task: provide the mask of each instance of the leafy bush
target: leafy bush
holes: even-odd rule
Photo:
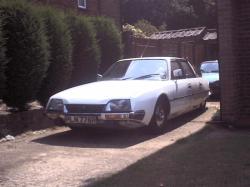
[[[144,32],[140,29],[135,27],[135,26],[129,24],[125,24],[124,26],[123,24],[123,33],[131,33],[134,37],[139,38],[148,38]]]
[[[75,86],[83,84],[90,82],[95,81],[97,76],[97,70],[100,59],[100,53],[95,36],[95,31],[92,24],[91,23],[86,17],[81,16],[77,16],[73,14],[71,14],[67,16],[66,20],[69,26],[71,32],[73,48],[72,58],[73,64],[73,68],[71,80],[71,86]]]
[[[5,41],[2,30],[2,20],[0,20],[0,100],[3,96],[5,91],[5,83],[6,79],[5,74],[5,68],[7,61],[5,54]]]
[[[139,29],[143,31],[143,33],[147,34],[146,35],[146,36],[150,36],[154,33],[159,31],[158,30],[157,27],[153,26],[149,21],[143,19],[138,21],[137,22],[134,26]]]
[[[46,78],[43,80],[42,85],[38,94],[38,98],[41,103],[45,105],[49,97],[54,94],[62,90],[67,88],[71,77],[72,67],[72,61],[71,57],[72,53],[71,37],[68,26],[64,21],[64,16],[62,13],[50,8],[41,8],[41,16],[43,17],[44,23],[46,30],[46,34],[48,38],[49,47],[50,51],[50,55],[49,62],[50,60],[50,65],[48,69]]]
[[[7,82],[6,87],[7,90],[4,99],[7,104],[14,107],[18,107],[20,110],[24,110],[26,103],[34,98],[39,88],[47,70],[48,64],[48,47],[41,20],[36,12],[32,9],[33,8],[24,1],[13,0],[9,1],[0,1],[0,8],[1,16],[3,19],[3,29],[6,39],[6,56],[9,60],[6,71]]]
[[[101,53],[101,63],[99,67],[99,72],[102,73],[107,70],[107,68],[111,66],[114,62],[121,58],[122,54],[122,47],[121,36],[117,28],[117,27],[113,21],[107,18],[101,17],[92,17],[91,20],[95,27],[96,33],[97,33],[96,37],[98,41],[100,47]]]

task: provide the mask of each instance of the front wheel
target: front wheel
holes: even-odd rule
[[[151,132],[156,133],[163,133],[164,130],[166,126],[167,119],[168,113],[168,109],[166,103],[163,99],[159,99],[156,104],[153,116],[150,123],[149,127],[151,131]]]
[[[200,112],[205,112],[206,110],[206,101],[207,100],[203,101],[200,105],[198,109]]]

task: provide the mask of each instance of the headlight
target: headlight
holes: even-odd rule
[[[109,102],[106,106],[105,111],[112,112],[130,112],[131,110],[131,104],[129,99],[123,99],[119,100],[113,100]]]
[[[63,100],[61,99],[51,99],[47,108],[48,111],[63,112],[64,108]]]

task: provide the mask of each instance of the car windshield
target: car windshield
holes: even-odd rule
[[[139,79],[156,79],[160,80],[168,78],[167,77],[167,64],[165,60],[151,59],[139,59],[137,60],[131,60],[119,61],[113,64],[104,74],[102,80],[111,80],[116,79],[120,80]]]
[[[219,69],[218,62],[214,61],[216,62],[205,62],[201,64],[201,68],[200,69],[202,73],[215,73],[219,72]]]

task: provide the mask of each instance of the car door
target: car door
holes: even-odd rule
[[[186,79],[185,76],[183,69],[183,68],[180,63],[180,61],[175,59],[170,62],[171,64],[171,80],[174,81],[176,87],[176,91],[174,97],[174,99],[171,106],[172,110],[172,113],[174,116],[179,115],[183,113],[188,111],[190,107],[190,98],[192,94],[192,87],[191,87],[189,79]],[[175,72],[177,72],[180,71],[183,73],[175,76]]]
[[[183,69],[185,76],[186,79],[188,83],[188,87],[190,92],[189,95],[188,100],[190,108],[191,111],[194,107],[195,107],[200,104],[199,95],[198,93],[201,86],[201,84],[197,75],[189,62],[185,60],[181,60],[180,63]]]

